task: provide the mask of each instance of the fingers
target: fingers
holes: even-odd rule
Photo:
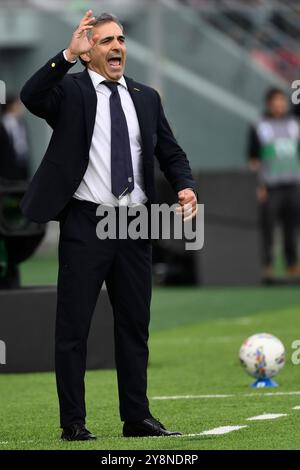
[[[184,196],[185,197],[179,197],[179,204],[183,205],[184,204],[191,203],[196,200],[195,196],[193,193],[192,195],[188,197]]]
[[[83,32],[84,32],[93,28],[93,26],[87,26],[79,28],[78,28],[75,33],[76,33],[77,36],[81,36]]]
[[[191,214],[185,217],[184,218],[183,220],[184,222],[191,219],[195,217],[198,212],[198,207],[196,206],[195,210],[193,210]]]
[[[89,24],[94,21],[95,19],[95,17],[93,15],[92,10],[88,10],[84,16],[81,20],[78,27],[77,31],[83,31],[87,29],[89,29],[93,27],[93,25]]]
[[[194,210],[196,206],[191,204],[186,204],[183,206],[177,207],[176,209],[176,213],[179,215],[189,215]]]
[[[188,203],[186,203],[182,205],[180,205],[176,208],[176,212],[179,213],[181,213],[193,208],[195,205],[190,202]]]
[[[178,192],[178,198],[179,202],[181,205],[185,203],[191,202],[197,199],[193,190],[189,189],[185,189]]]
[[[198,210],[197,202],[196,200],[193,204],[191,203],[184,204],[183,206],[180,206],[176,208],[176,214],[179,215],[183,215],[184,218],[183,219],[184,221],[188,220],[192,218],[197,214]]]
[[[178,203],[181,205],[179,206],[183,206],[186,204],[195,204],[197,203],[197,199],[194,193],[192,192],[187,195],[183,195],[185,196],[183,198],[179,193],[178,198]]]
[[[189,220],[193,218],[197,214],[198,210],[198,206],[194,204],[193,205],[189,204],[186,204],[184,207],[180,207],[178,211],[177,209],[176,212],[179,216],[181,214],[183,217],[183,221]]]
[[[92,10],[88,10],[83,17],[80,22],[76,30],[74,31],[70,45],[70,50],[73,50],[74,55],[79,56],[81,53],[86,52],[91,49],[94,45],[94,41],[91,40],[92,32],[91,30],[94,28],[95,20]]]
[[[178,193],[178,198],[179,200],[183,200],[185,197],[185,193],[186,192],[182,191]]]
[[[88,10],[83,17],[80,22],[80,25],[83,24],[90,22],[90,21],[95,19],[95,16],[94,18],[92,10]]]

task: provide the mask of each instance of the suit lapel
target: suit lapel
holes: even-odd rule
[[[97,105],[97,97],[96,92],[91,79],[87,70],[87,68],[75,78],[77,78],[76,82],[79,86],[83,95],[83,99],[85,115],[87,135],[88,144],[88,148],[90,148],[94,127],[96,117]]]
[[[128,90],[133,101],[135,107],[140,128],[142,143],[143,154],[145,158],[148,152],[151,147],[151,132],[149,132],[149,126],[147,114],[146,109],[147,111],[147,105],[144,93],[139,87],[139,85],[130,78],[125,76],[125,78],[128,88]]]

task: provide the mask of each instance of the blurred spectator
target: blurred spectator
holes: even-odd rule
[[[6,103],[2,105],[2,112],[0,124],[0,178],[11,180],[27,180],[28,178],[29,161],[28,150],[28,139],[25,125],[22,118],[25,108],[17,96],[9,96]]]
[[[298,43],[300,36],[300,7],[299,2],[288,0],[282,6],[278,1],[264,0],[181,0],[182,3],[194,9],[211,25],[229,37],[250,53],[253,59],[285,80],[290,82],[299,77],[300,69],[300,57]]]
[[[275,26],[282,32],[292,37],[296,40],[300,39],[299,13],[300,11],[296,12],[293,7],[292,14],[293,14],[291,19],[291,11],[288,15],[286,12],[278,11],[274,11],[272,17],[272,21]]]
[[[28,141],[26,129],[22,117],[25,108],[17,96],[9,96],[7,100],[6,104],[2,105],[2,111],[0,123],[0,185],[5,183],[5,187],[12,185],[13,187],[15,181],[28,180],[28,169],[29,165],[28,154]],[[19,287],[19,271],[18,266],[10,252],[10,240],[0,234],[0,289]],[[4,201],[0,199],[0,210]]]
[[[263,248],[263,278],[272,278],[274,228],[279,220],[283,229],[284,252],[288,275],[300,275],[298,263],[297,249],[299,204],[300,162],[299,158],[300,128],[297,118],[289,114],[288,110],[289,106],[288,98],[282,90],[274,88],[268,91],[265,101],[266,105],[265,112],[258,121],[250,130],[248,155],[250,162],[250,168],[258,174],[257,198],[260,208],[260,214]]]

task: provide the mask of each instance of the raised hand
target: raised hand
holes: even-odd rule
[[[92,37],[88,37],[88,31],[94,27],[91,23],[95,20],[92,10],[88,10],[82,18],[78,27],[74,32],[70,43],[66,51],[67,57],[70,61],[77,60],[78,56],[91,50],[96,43],[100,35],[95,35]]]

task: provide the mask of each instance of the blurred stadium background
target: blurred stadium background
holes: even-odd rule
[[[216,401],[212,397],[192,400],[153,400],[153,408],[158,415],[174,418],[171,424],[193,434],[223,424],[238,424],[252,414],[278,410],[290,413],[291,407],[299,404],[297,370],[290,362],[291,345],[300,324],[299,315],[300,292],[298,286],[259,286],[261,267],[257,207],[255,193],[256,180],[247,167],[247,135],[249,127],[263,110],[263,95],[273,85],[291,94],[291,82],[300,78],[300,5],[299,1],[253,0],[11,0],[0,0],[0,78],[6,85],[7,93],[17,94],[34,71],[67,45],[76,24],[87,9],[91,8],[94,13],[111,12],[119,16],[125,26],[128,54],[126,74],[159,90],[174,133],[187,154],[199,184],[200,202],[205,203],[205,248],[199,253],[184,253],[181,243],[163,242],[154,249],[154,280],[150,372],[150,396],[180,395],[232,394],[232,398]],[[67,448],[56,437],[57,413],[53,373],[0,376],[0,386],[3,398],[3,423],[0,429],[0,448]],[[254,394],[253,403],[246,397],[249,380],[240,369],[236,359],[238,348],[244,338],[261,330],[267,330],[281,338],[287,348],[287,365],[282,375],[282,389],[288,396],[261,399],[264,390]],[[274,433],[267,433],[268,424],[259,423],[259,438],[255,427],[240,432],[239,438],[225,437],[216,441],[191,438],[164,443],[132,441],[133,448],[299,448],[300,443],[293,433],[299,423],[294,415],[289,421],[274,424]],[[125,448],[126,444],[119,437],[116,384],[114,370],[87,373],[88,403],[93,431],[103,437],[97,448]],[[18,328],[17,341],[22,343],[22,328],[32,331],[24,343],[15,348],[23,355],[36,340],[30,357],[47,355],[47,349],[40,352],[43,343],[51,348],[48,334],[53,324],[42,317],[38,327],[23,316],[21,290],[13,290],[7,298],[4,291],[0,293],[0,339],[5,340],[4,330],[12,339],[15,332],[5,327],[7,311],[11,313]],[[35,253],[20,264],[22,287],[56,286],[58,223],[47,223],[45,236]],[[48,144],[51,130],[44,122],[26,112],[30,146],[30,173],[34,173]],[[176,202],[168,185],[156,172],[161,201]],[[279,230],[276,237],[276,272],[279,277],[284,273]],[[44,316],[49,306],[42,302],[34,304]],[[7,367],[9,367],[9,350],[17,345],[9,344],[7,348]],[[45,416],[50,417],[47,429],[42,428]],[[78,63],[71,71],[80,71],[83,67]],[[30,301],[24,297],[26,308],[30,309]],[[106,428],[112,437],[103,436]],[[5,366],[0,364],[0,372],[5,372]],[[22,362],[21,370],[29,369]]]

